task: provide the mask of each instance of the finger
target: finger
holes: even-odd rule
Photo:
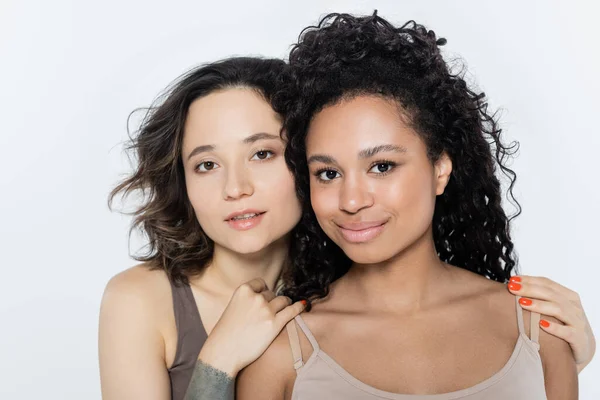
[[[238,289],[241,290],[249,290],[255,293],[260,293],[268,289],[266,282],[261,278],[256,278],[241,285]]]
[[[276,297],[270,301],[269,306],[273,312],[275,314],[279,312],[285,308],[286,307],[292,304],[292,300],[289,297],[285,296],[278,296]]]
[[[559,295],[547,286],[543,285],[538,285],[531,283],[522,283],[511,281],[507,286],[509,290],[512,294],[520,296],[525,297],[547,301],[552,301],[560,303],[564,298]]]
[[[298,315],[305,309],[306,303],[304,300],[295,303],[286,307],[277,313],[275,319],[275,324],[278,328],[280,330],[290,321]]]
[[[550,334],[568,342],[571,345],[576,344],[576,333],[575,329],[569,326],[564,325],[552,321],[552,322],[542,318],[540,321],[540,327],[545,331]]]
[[[276,296],[274,292],[270,290],[266,290],[260,293],[264,298],[267,302],[271,302]]]
[[[554,302],[550,302],[537,299],[532,299],[524,297],[519,299],[519,303],[524,309],[544,315],[551,316],[559,320],[564,324],[574,327],[577,321],[577,318],[575,312],[575,307],[568,305],[562,306]]]
[[[515,276],[510,279],[511,283],[517,283],[521,284],[523,288],[529,287],[531,285],[548,288],[550,291],[555,293],[563,298],[567,300],[572,301],[579,302],[579,294],[576,292],[548,278],[544,277],[529,276],[523,275],[518,275],[520,276]],[[530,296],[527,293],[526,296]]]

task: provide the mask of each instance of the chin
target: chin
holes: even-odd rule
[[[238,242],[227,247],[232,251],[236,253],[247,255],[251,255],[252,254],[257,253],[265,249],[269,244],[262,240],[247,240],[249,241]]]
[[[384,262],[392,258],[391,254],[389,255],[379,249],[378,246],[374,246],[367,244],[363,244],[359,245],[354,245],[341,247],[344,252],[354,263],[361,264],[375,264],[379,263]]]

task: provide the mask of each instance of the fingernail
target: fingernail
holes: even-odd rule
[[[540,325],[545,328],[548,328],[550,325],[551,324],[547,321],[542,319],[541,321],[540,319]]]
[[[307,301],[303,299],[303,300],[300,301],[305,307],[307,303]]]
[[[508,286],[509,289],[515,291],[519,291],[521,288],[522,287],[521,284],[515,283],[509,283]]]
[[[532,300],[527,298],[520,298],[519,301],[520,304],[524,306],[530,306],[532,304]]]
[[[521,277],[517,276],[514,276],[510,278],[510,282],[521,282]]]

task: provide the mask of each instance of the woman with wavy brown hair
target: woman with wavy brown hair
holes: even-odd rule
[[[102,303],[100,319],[100,364],[103,399],[183,399],[191,381],[193,398],[232,397],[233,383],[231,377],[259,356],[287,322],[303,309],[302,301],[292,305],[289,298],[274,294],[282,269],[295,255],[294,227],[301,216],[293,178],[284,161],[285,144],[280,136],[281,118],[270,104],[278,79],[287,69],[283,61],[253,58],[234,58],[196,68],[177,81],[160,104],[149,111],[131,145],[137,163],[135,172],[113,190],[111,200],[117,195],[140,194],[142,201],[134,213],[134,227],[140,227],[148,240],[148,253],[136,258],[144,263],[116,276],[108,283]],[[192,389],[202,384],[202,393]]]

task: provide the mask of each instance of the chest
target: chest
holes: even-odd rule
[[[316,336],[322,351],[329,360],[362,383],[388,392],[399,393],[445,393],[471,387],[491,377],[505,366],[513,354],[518,337],[517,329],[502,329],[485,319],[462,321],[452,317],[424,318],[397,318],[369,316],[331,320],[326,329],[320,329]]]

